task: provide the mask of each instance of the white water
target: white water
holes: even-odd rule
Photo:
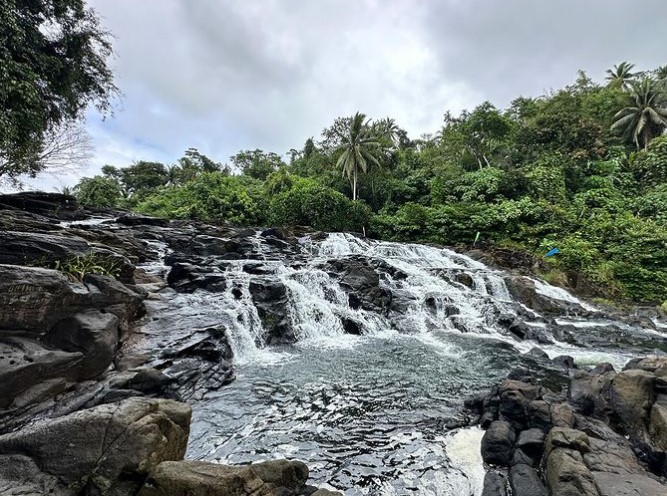
[[[234,349],[238,361],[244,363],[266,359],[266,354],[259,351],[265,347],[263,326],[253,302],[249,287],[250,282],[270,279],[284,285],[288,293],[288,318],[299,345],[335,348],[354,346],[359,339],[344,333],[343,320],[353,321],[360,327],[362,335],[411,334],[425,342],[434,341],[433,332],[477,335],[511,344],[524,353],[537,344],[529,341],[519,342],[496,324],[499,314],[515,316],[519,310],[535,319],[524,321],[530,326],[544,328],[546,324],[539,314],[514,301],[505,285],[503,272],[490,269],[482,263],[450,250],[422,245],[371,241],[337,232],[318,244],[307,238],[300,240],[303,251],[312,257],[295,268],[280,261],[267,261],[261,256],[269,275],[251,275],[243,271],[244,261],[232,262],[227,269],[228,287],[226,292],[217,296],[219,310],[228,317]],[[384,274],[380,284],[403,303],[387,315],[350,307],[348,297],[335,278],[329,275],[324,268],[328,260],[362,255],[369,260],[377,260],[396,270],[398,275]],[[568,353],[588,363],[594,357],[609,358],[609,353],[586,350],[577,351],[576,347],[556,341],[544,348],[551,357]],[[562,289],[534,279],[536,290],[545,296],[574,304],[588,310],[595,309]],[[589,321],[561,321],[579,327],[600,325]],[[461,276],[472,281],[471,288],[456,279]],[[626,355],[618,354],[615,364],[627,359]]]
[[[619,367],[633,357],[633,352],[577,346],[554,339],[551,345],[519,340],[498,324],[499,315],[515,317],[532,328],[549,333],[554,326],[563,326],[584,333],[610,327],[642,335],[662,335],[656,330],[633,329],[607,319],[590,319],[593,308],[563,290],[535,280],[536,290],[544,296],[572,304],[574,314],[551,321],[513,300],[505,284],[505,274],[450,250],[421,245],[370,241],[346,234],[332,234],[322,241],[300,238],[295,258],[269,256],[259,236],[252,241],[253,253],[248,259],[221,262],[226,284],[224,291],[178,295],[189,302],[188,308],[199,325],[223,324],[227,329],[235,356],[238,380],[196,404],[189,456],[225,463],[245,463],[278,457],[293,457],[306,461],[318,485],[348,489],[347,495],[392,496],[411,494],[438,496],[480,496],[485,472],[480,457],[481,430],[468,428],[448,433],[437,421],[459,410],[465,396],[484,389],[521,363],[521,355],[538,346],[550,356],[569,355],[585,366],[604,361]],[[348,259],[379,265],[380,285],[393,296],[393,306],[385,312],[351,308],[349,294],[328,261]],[[253,283],[277,285],[286,289],[286,321],[297,342],[292,346],[271,346],[250,289]],[[355,322],[362,336],[345,334],[344,321]],[[252,275],[243,269],[250,262],[261,262],[261,273]],[[577,307],[588,318],[577,318]]]

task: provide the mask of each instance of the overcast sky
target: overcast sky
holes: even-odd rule
[[[667,0],[330,0],[89,0],[115,38],[116,57],[111,61],[124,96],[116,106],[115,117],[102,121],[92,114],[87,125],[96,146],[94,163],[76,174],[42,178],[27,185],[49,189],[59,185],[76,183],[79,177],[95,175],[105,162],[122,167],[140,159],[174,162],[190,146],[223,163],[239,149],[259,148],[284,154],[291,148],[300,148],[308,137],[317,135],[336,118],[359,110],[373,117],[391,116],[414,137],[438,130],[445,110],[457,113],[487,100],[502,108],[517,96],[536,96],[574,81],[578,68],[600,81],[606,68],[627,59],[642,69],[667,64]]]

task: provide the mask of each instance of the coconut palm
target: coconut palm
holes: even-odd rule
[[[619,88],[627,88],[629,85],[639,73],[633,73],[632,70],[635,65],[624,61],[616,65],[611,69],[606,70],[607,74],[606,78],[610,87]]]
[[[651,139],[664,131],[667,127],[667,93],[663,84],[649,78],[643,78],[642,80],[632,83],[629,88],[629,94],[632,101],[632,105],[625,107],[614,116],[614,122],[611,129],[621,131],[626,139],[631,138],[639,150],[642,146],[646,149]]]
[[[362,113],[357,112],[351,119],[347,128],[340,137],[341,143],[336,150],[342,152],[336,164],[337,167],[341,167],[344,175],[346,175],[351,185],[352,189],[353,201],[357,199],[357,184],[359,173],[366,173],[371,165],[380,166],[378,156],[382,147],[380,142],[366,119],[366,115]]]
[[[373,123],[373,129],[377,134],[380,137],[387,140],[390,144],[394,146],[398,146],[400,138],[400,133],[401,129],[399,127],[396,123],[394,119],[387,117],[377,121]]]
[[[177,185],[181,180],[183,171],[179,165],[175,164],[173,165],[167,165],[166,168],[167,176],[167,180],[166,185],[173,187]]]

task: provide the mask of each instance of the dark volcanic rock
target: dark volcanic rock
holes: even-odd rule
[[[0,330],[20,331],[33,336],[42,336],[60,321],[86,309],[103,309],[117,316],[122,328],[141,311],[143,296],[110,277],[91,274],[85,276],[83,283],[70,281],[62,274],[55,270],[7,265],[0,265]]]
[[[329,260],[328,264],[334,269],[335,275],[339,280],[342,287],[348,292],[350,300],[350,306],[354,308],[362,308],[368,310],[383,312],[387,312],[391,304],[392,297],[389,291],[381,287],[379,274],[366,257],[352,256],[334,260]]]
[[[560,315],[570,313],[582,313],[583,309],[578,305],[561,300],[552,299],[541,294],[536,290],[535,283],[529,278],[521,276],[508,276],[505,280],[508,290],[513,297],[531,309],[544,314],[556,314]]]
[[[507,496],[507,484],[506,475],[495,471],[488,471],[484,480],[483,490],[481,496]]]
[[[516,437],[514,430],[508,422],[500,421],[494,421],[487,430],[482,441],[482,457],[486,463],[507,466],[510,464]]]
[[[0,340],[0,408],[16,408],[29,401],[25,396],[19,400],[21,394],[32,390],[31,396],[33,401],[39,401],[46,393],[53,392],[48,389],[41,391],[35,388],[46,385],[54,386],[53,379],[60,378],[60,382],[55,386],[57,390],[62,390],[66,382],[73,380],[79,375],[78,369],[84,358],[83,353],[49,349],[35,340],[16,337],[12,338],[6,337]],[[19,405],[15,404],[18,399]]]
[[[36,192],[21,192],[12,194],[4,194],[0,195],[0,209],[17,209],[48,217],[63,219],[70,219],[74,220],[84,218],[85,216],[78,206],[76,200],[73,196],[58,193]]]
[[[528,465],[524,464],[518,464],[512,466],[509,470],[509,480],[513,496],[549,496],[546,488],[540,479],[535,469]]]
[[[119,320],[115,315],[102,310],[88,309],[68,318],[61,320],[44,336],[43,341],[50,346],[69,352],[81,352],[83,356],[78,369],[77,381],[95,378],[104,371],[113,361],[120,337],[118,328]]]
[[[486,396],[471,398],[465,405],[476,413],[475,419],[487,419],[488,429],[482,441],[482,457],[487,462],[509,467],[509,478],[512,494],[549,494],[553,496],[650,495],[667,494],[664,477],[667,473],[665,434],[667,430],[667,395],[661,394],[662,378],[667,376],[667,358],[656,356],[633,362],[617,375],[607,363],[588,371],[574,371],[566,395],[578,412],[559,395],[534,384],[534,379],[524,373],[523,382],[505,380]],[[541,467],[549,492],[546,493],[538,472]],[[488,494],[503,494],[495,486]],[[526,412],[529,422],[522,422],[522,412]],[[488,424],[489,417],[502,419]]]
[[[167,281],[170,286],[178,291],[190,293],[198,289],[202,289],[210,291],[224,291],[226,288],[226,275],[217,268],[218,267],[197,265],[189,263],[182,263],[174,263],[167,277]]]
[[[278,280],[250,281],[249,289],[261,320],[266,330],[266,334],[265,339],[268,344],[288,344],[294,342],[295,337],[290,325],[288,317],[288,307],[287,288]]]
[[[185,338],[172,344],[169,349],[164,351],[155,366],[162,371],[171,382],[171,387],[179,397],[186,399],[194,397],[200,399],[207,391],[216,390],[234,380],[234,370],[231,362],[233,354],[225,329],[220,326],[195,331]],[[141,379],[133,378],[134,383]]]
[[[169,225],[169,221],[165,219],[158,218],[146,216],[132,215],[124,215],[116,219],[116,222],[128,226],[151,226],[166,227]]]
[[[593,477],[600,496],[664,496],[666,493],[666,487],[653,479],[645,476],[637,475],[626,475],[603,472],[594,472]]]
[[[46,263],[58,260],[64,260],[85,255],[92,250],[87,240],[73,236],[64,236],[55,234],[2,231],[0,235],[0,263],[12,265],[24,265],[39,261]]]

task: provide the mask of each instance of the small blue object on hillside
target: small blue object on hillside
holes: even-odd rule
[[[551,257],[559,253],[561,251],[557,248],[553,248],[548,252],[546,253],[546,257]]]

